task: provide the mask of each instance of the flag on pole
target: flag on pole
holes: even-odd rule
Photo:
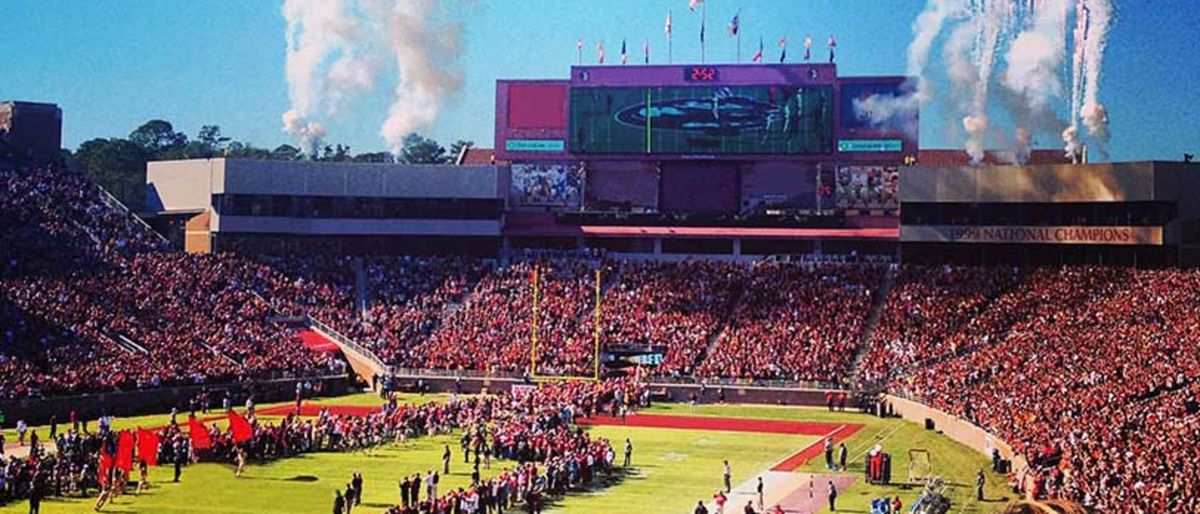
[[[781,63],[785,62],[786,58],[787,39],[785,35],[785,37],[781,38],[779,42],[779,46],[781,47],[781,53],[779,61]]]
[[[757,51],[752,57],[752,62],[757,63],[762,61],[764,54],[764,49],[763,40],[760,35],[760,43]]]
[[[668,11],[665,22],[665,32],[669,39],[670,35],[671,37],[672,31],[672,16],[670,11]]]
[[[805,61],[809,61],[811,57],[812,38],[806,36],[804,43],[804,48],[805,48],[803,60]]]
[[[621,52],[620,57],[621,55],[621,64],[626,65],[628,61],[627,54],[626,40],[624,38],[622,42]]]
[[[597,42],[598,61],[600,65],[605,63],[605,54],[603,42],[602,40]]]
[[[702,21],[699,34],[700,44],[701,42],[702,46],[705,41],[705,24],[703,20]]]
[[[228,418],[230,430],[235,443],[241,443],[250,439],[253,437],[253,428],[247,419],[231,409],[228,413]]]
[[[149,466],[158,466],[159,437],[157,433],[153,431],[143,429],[139,427],[137,433],[137,448],[140,461],[144,462]]]
[[[109,486],[111,471],[114,466],[114,457],[109,451],[106,445],[102,445],[98,465],[98,472],[97,479],[101,486]]]
[[[731,37],[735,37],[739,34],[740,26],[740,13],[734,16],[731,21],[728,27],[728,30]]]
[[[688,6],[689,10],[694,11],[699,4],[704,3],[704,0],[689,0],[689,4]]]
[[[116,458],[114,464],[117,468],[125,472],[132,471],[135,446],[134,436],[133,433],[127,430],[122,430],[118,436],[118,448]]]
[[[644,42],[643,50],[644,54],[644,63],[649,65],[650,61],[650,39],[646,38]]]
[[[582,50],[584,44],[582,40],[583,39],[577,39],[577,43],[576,45],[578,50]]]
[[[189,416],[188,424],[189,428],[189,438],[191,442],[191,446],[193,450],[202,450],[212,448],[212,442],[206,427],[193,416]]]
[[[837,43],[833,35],[830,35],[828,42],[829,50],[829,63],[833,63],[835,59],[835,50]]]

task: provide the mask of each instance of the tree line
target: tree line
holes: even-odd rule
[[[447,149],[434,140],[415,133],[406,136],[399,156],[388,152],[372,152],[353,154],[349,145],[329,144],[318,147],[311,155],[292,145],[282,144],[272,149],[258,147],[249,142],[239,141],[224,135],[218,125],[203,125],[193,138],[175,128],[169,121],[154,119],[142,124],[124,138],[96,138],[83,142],[74,152],[64,149],[62,160],[87,175],[132,209],[139,210],[145,205],[146,163],[150,161],[210,158],[218,157],[271,160],[306,160],[338,162],[427,164],[452,164],[462,150],[474,146],[472,141],[457,140]]]

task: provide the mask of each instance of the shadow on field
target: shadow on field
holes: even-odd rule
[[[546,500],[543,505],[545,511],[554,508],[559,507],[563,500],[572,495],[596,493],[609,488],[618,486],[625,481],[631,479],[636,480],[641,478],[637,473],[639,468],[635,467],[631,468],[617,468],[610,476],[601,476],[593,484],[591,488],[574,488],[567,491],[566,495],[561,496]]]

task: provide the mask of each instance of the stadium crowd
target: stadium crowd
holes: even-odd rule
[[[1200,506],[1200,471],[1192,458],[1200,441],[1200,354],[1195,348],[1200,332],[1200,274],[1191,271],[1077,267],[1033,269],[900,266],[865,347],[861,339],[885,271],[873,266],[709,263],[621,263],[580,259],[526,260],[497,265],[469,259],[397,257],[282,257],[253,259],[230,255],[186,255],[167,252],[166,243],[81,176],[48,169],[0,170],[0,399],[316,373],[338,367],[306,351],[270,319],[274,311],[312,315],[365,344],[390,363],[416,368],[520,372],[529,363],[533,272],[538,274],[538,371],[548,374],[582,374],[591,371],[595,269],[602,269],[602,336],[609,342],[665,346],[661,375],[844,382],[852,376],[908,393],[997,433],[1035,464],[1034,471],[1014,480],[1036,495],[1068,498],[1109,512],[1195,512]],[[571,458],[598,461],[600,449],[552,417],[551,410],[587,408],[564,398],[580,391],[551,392],[533,399],[469,400],[448,408],[446,427],[466,427],[485,418],[498,426],[489,447],[499,450],[524,444],[552,475]],[[249,450],[253,459],[269,459],[330,444],[368,445],[402,433],[445,428],[435,412],[397,407],[389,413],[361,419],[332,416],[262,425]],[[89,464],[62,452],[62,460],[3,466],[7,491],[38,476],[73,476]],[[365,305],[360,301],[359,266],[365,283]]]
[[[871,310],[874,294],[882,280],[882,269],[874,266],[818,265],[798,265],[774,263],[755,264],[749,275],[743,299],[732,314],[730,327],[721,333],[715,346],[708,353],[698,372],[701,376],[804,381],[838,382],[849,373],[860,344],[863,325]]]
[[[1033,270],[1020,287],[996,299],[988,311],[1009,309],[1014,303],[1024,306],[1008,326],[994,326],[987,344],[965,354],[917,369],[893,384],[946,411],[972,421],[1001,436],[1034,465],[1029,473],[1014,480],[1034,496],[1067,498],[1104,512],[1195,512],[1200,506],[1200,469],[1191,457],[1200,447],[1200,381],[1200,352],[1196,352],[1200,323],[1194,307],[1200,299],[1200,274],[1194,271],[1072,267]]]
[[[0,381],[0,398],[7,398],[158,387],[164,385],[316,373],[326,366],[296,344],[279,344],[290,337],[267,319],[271,309],[251,288],[263,271],[234,256],[198,256],[166,252],[166,243],[83,177],[67,172],[36,169],[0,171],[0,219],[5,229],[0,235],[0,317],[4,322],[4,347],[0,349],[0,367],[7,372]]]

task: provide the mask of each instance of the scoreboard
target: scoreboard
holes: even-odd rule
[[[838,77],[834,64],[716,64],[601,66],[574,66],[567,80],[502,80],[497,83],[496,158],[510,161],[589,160],[730,159],[764,161],[897,161],[917,148],[916,111],[884,118],[872,105],[896,104],[895,97],[909,94],[904,77]]]
[[[775,154],[796,155],[832,153],[834,146],[833,88],[829,86],[800,87],[781,85],[744,86],[697,85],[680,87],[596,87],[572,88],[570,93],[569,152],[576,154]],[[714,69],[688,68],[688,80],[702,81],[715,80],[719,73]]]

